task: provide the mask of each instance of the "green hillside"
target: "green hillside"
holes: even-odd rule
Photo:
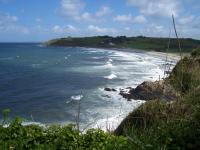
[[[190,57],[186,57],[177,64],[170,75],[166,80],[165,83],[167,82],[175,88],[176,92],[180,94],[180,97],[169,102],[160,99],[149,101],[140,106],[138,109],[132,112],[124,119],[120,125],[115,131],[115,135],[122,135],[131,139],[136,147],[138,146],[140,150],[141,149],[153,149],[151,150],[160,149],[197,149],[200,145],[199,141],[200,139],[200,49],[196,49],[196,50],[192,52]]]
[[[138,49],[149,50],[160,51],[165,52],[166,51],[168,47],[168,43],[169,39],[167,38],[163,38],[145,37],[141,36],[135,37],[131,37],[121,36],[117,37],[103,36],[93,36],[95,37],[90,37],[74,38],[70,37],[51,40],[47,42],[45,42],[46,45],[51,46],[55,46],[80,47],[84,47],[105,48],[127,48]],[[191,52],[191,49],[196,49],[194,48],[200,47],[200,40],[198,40],[187,38],[184,38],[180,39],[180,40],[183,53],[184,52]],[[169,51],[172,52],[178,52],[179,50],[177,40],[171,37],[170,42],[170,46]]]

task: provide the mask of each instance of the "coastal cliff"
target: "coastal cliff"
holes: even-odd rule
[[[156,149],[165,145],[167,149],[195,149],[200,146],[198,141],[200,136],[200,123],[199,125],[200,112],[199,107],[200,109],[200,49],[198,48],[191,53],[192,56],[186,57],[179,61],[175,67],[170,74],[170,76],[161,83],[157,81],[150,83],[145,82],[140,85],[132,91],[137,91],[137,89],[140,89],[140,93],[143,92],[143,99],[151,99],[151,101],[148,101],[132,112],[125,118],[114,132],[117,135],[122,135],[128,137],[132,142],[141,146],[147,144],[147,149],[151,149],[151,147]],[[179,96],[172,97],[171,101],[166,101],[163,95],[163,91],[159,88],[151,88],[160,85],[164,85],[167,83],[167,87],[172,86],[174,93],[178,93]],[[136,97],[139,93],[132,93],[132,97]],[[156,92],[163,96],[157,96]],[[154,97],[151,97],[153,93]]]
[[[180,95],[180,94],[176,92],[174,88],[171,86],[167,80],[162,80],[153,82],[147,81],[145,81],[139,85],[135,88],[129,88],[129,90],[128,92],[124,92],[122,89],[119,94],[121,95],[128,100],[140,99],[141,100],[152,100],[159,99],[167,101],[170,101],[175,99],[179,97]]]

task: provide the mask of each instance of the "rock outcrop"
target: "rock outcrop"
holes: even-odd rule
[[[121,90],[119,94],[121,95],[128,100],[134,99],[137,100],[137,99],[144,100],[151,100],[160,99],[169,101],[174,99],[178,97],[178,95],[173,88],[167,81],[161,80],[162,81],[149,82],[151,81],[146,81],[139,85],[135,88],[129,88],[129,90],[128,91],[124,90]]]
[[[103,89],[106,91],[112,92],[110,91],[116,92],[117,90],[113,88],[109,88],[107,87]]]

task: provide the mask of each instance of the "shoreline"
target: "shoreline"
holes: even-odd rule
[[[109,48],[107,49],[117,51],[124,52],[128,52],[133,53],[131,52],[141,53],[145,53],[153,55],[156,57],[161,57],[166,58],[166,54],[169,60],[170,59],[177,61],[180,60],[180,56],[178,52],[174,53],[167,52],[169,53],[164,52],[160,52],[152,50],[149,51],[141,49],[137,49],[125,48]],[[105,49],[103,48],[96,48],[99,49]]]
[[[168,62],[172,62],[175,64],[171,65],[174,67],[180,59],[180,57],[178,53],[168,53],[152,51],[149,51],[137,49],[130,49],[122,48],[124,49],[116,48],[99,48],[83,47],[78,47],[80,48],[97,49],[101,50],[101,49],[109,51],[109,50],[114,51],[116,51],[124,53],[141,53],[148,54],[156,58],[164,59],[165,60],[167,56],[167,60]],[[105,122],[110,126],[114,128],[108,131],[115,131],[121,123],[131,112],[136,110],[144,103],[146,103],[146,100],[135,99],[131,101],[135,101],[137,104],[137,101],[141,101],[140,105],[137,105],[139,106],[133,108],[130,112],[121,119],[122,120],[117,123],[119,124],[115,124],[113,127],[113,122],[110,122],[109,119],[107,121],[109,122]],[[120,90],[116,87],[109,87],[107,88],[113,89],[117,91],[116,95],[117,94],[121,94],[117,92],[119,91],[117,90]],[[138,83],[136,87],[142,84],[142,83],[147,81],[146,79]],[[117,118],[121,115],[116,115],[118,116],[114,116],[111,118]],[[157,80],[152,80],[153,83],[159,80],[159,79],[155,79]],[[128,101],[128,100],[121,95],[124,99],[122,100]],[[105,129],[101,128],[102,130],[106,131]],[[124,87],[127,88],[128,86],[128,85]],[[171,72],[173,68],[169,71]],[[160,79],[162,80],[164,80],[165,79]],[[162,74],[159,75],[162,76]]]
[[[155,57],[160,58],[164,60],[166,56],[166,53],[158,52],[151,51],[149,52],[145,50],[132,49],[128,49],[122,48],[123,49],[118,48],[87,48],[89,49],[96,49],[98,52],[98,49],[100,50],[102,49],[106,51],[115,51],[117,54],[117,52],[122,53],[126,53],[126,54],[130,53],[128,54],[133,53],[148,54],[153,56],[153,58]],[[176,56],[178,55],[173,55],[174,60],[178,59],[177,58]],[[139,83],[137,85],[141,84],[144,80],[145,81],[147,80],[145,79],[143,80]],[[138,108],[138,107],[135,108],[131,108],[133,109],[129,111],[129,113],[134,109],[134,110]],[[116,126],[117,128],[118,126],[119,125],[121,121],[120,120]],[[123,86],[125,87],[125,88],[129,86],[127,84]],[[86,48],[88,47],[75,47],[78,48]],[[54,124],[63,124],[61,123],[57,122],[59,123],[51,123]],[[123,120],[126,116],[126,115],[121,119]],[[51,124],[46,123],[48,124],[44,124],[48,126],[49,125]],[[117,115],[116,116],[121,115],[119,114]],[[122,99],[125,100],[126,102],[126,99]],[[115,128],[112,129],[115,130]],[[117,88],[116,85],[115,87]],[[117,94],[119,93],[114,93]],[[113,117],[116,118],[115,116]],[[112,116],[111,119],[113,118]],[[107,119],[102,119],[105,120]],[[64,48],[66,48],[65,46]]]
[[[157,57],[162,57],[166,58],[166,54],[169,60],[170,59],[177,61],[180,60],[180,56],[179,52],[161,52],[153,50],[136,49],[130,48],[118,48],[112,47],[114,48],[108,47],[89,47],[73,46],[75,47],[71,46],[56,46],[52,45],[54,46],[46,46],[49,47],[56,47],[71,48],[81,48],[96,49],[110,50],[114,51],[127,52],[133,53],[131,52],[142,53],[148,53],[152,55],[155,55]],[[186,56],[190,53],[183,53],[183,56]]]
[[[177,63],[180,59],[179,53],[166,53],[162,52],[150,51],[134,49],[122,49],[116,48],[118,49],[114,48],[116,49],[108,49],[107,50],[111,50],[115,51],[132,53],[143,53],[148,54],[156,58],[167,59],[168,62],[172,62],[175,63],[171,66],[173,66],[173,68],[171,68],[170,73],[172,70]],[[149,100],[140,100],[138,101],[143,101],[139,106],[132,109],[129,113],[133,112],[131,111],[136,111],[139,107],[141,105],[145,103],[147,103],[145,102]],[[116,128],[111,130],[111,131],[115,131],[119,126],[122,122],[129,114],[125,116],[119,124],[115,126]],[[156,79],[155,81],[153,80],[149,82],[153,83],[156,83],[158,81],[164,81],[166,77],[160,80]],[[140,82],[136,87],[141,85],[142,83],[147,82],[148,82],[147,80],[143,80],[142,82],[141,80],[141,84]],[[135,102],[139,100],[135,99],[132,99],[131,101],[135,101]],[[121,95],[125,100],[130,101],[126,98],[125,98]],[[98,49],[102,49],[103,48],[96,48]],[[128,88],[131,88],[127,86],[125,86]],[[117,93],[115,94],[119,94],[121,93]],[[123,90],[127,89],[125,88],[126,89],[121,89]],[[116,91],[115,87],[114,88]],[[160,75],[162,75],[161,73]],[[107,49],[104,49],[105,50]]]

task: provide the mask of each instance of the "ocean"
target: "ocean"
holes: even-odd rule
[[[130,87],[135,87],[143,81],[154,81],[163,77],[164,71],[165,57],[142,51],[134,51],[130,52],[104,49],[72,47],[46,47],[39,43],[0,43],[0,111],[8,108],[12,111],[9,116],[12,118],[19,116],[25,119],[24,124],[28,123],[51,124],[61,124],[76,123],[77,119],[78,109],[80,110],[80,115],[79,120],[81,129],[89,128],[114,129],[128,113],[141,105],[145,101],[137,100],[128,101],[120,96],[118,92],[112,92],[104,91],[104,87],[114,88],[118,91],[122,88]],[[171,64],[175,65],[176,61],[170,61]],[[2,115],[0,115],[0,120],[3,120]]]

